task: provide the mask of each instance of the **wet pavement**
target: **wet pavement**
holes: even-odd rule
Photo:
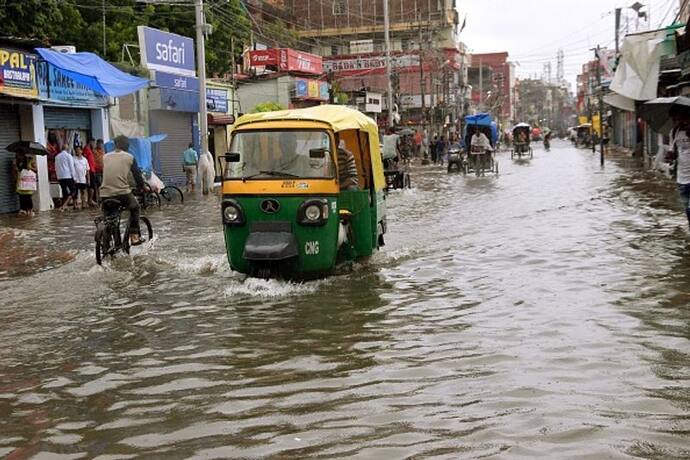
[[[557,141],[548,153],[537,147],[533,161],[511,161],[507,152],[499,155],[501,174],[498,179],[449,175],[438,167],[419,167],[413,170],[414,190],[390,193],[388,245],[372,259],[328,279],[300,284],[247,279],[229,270],[224,253],[217,198],[211,197],[148,213],[157,236],[153,242],[104,268],[94,265],[91,214],[45,213],[32,221],[2,218],[0,225],[13,228],[14,248],[41,248],[45,263],[32,275],[0,270],[0,458],[366,458],[686,458],[690,456],[690,237],[676,204],[673,184],[623,161],[609,162],[602,171],[594,154]]]

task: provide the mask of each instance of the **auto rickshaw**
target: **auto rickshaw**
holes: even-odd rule
[[[591,146],[592,138],[592,123],[584,123],[579,125],[575,128],[576,132],[575,145],[576,148],[582,146],[587,147],[587,148]]]
[[[383,244],[386,228],[385,183],[376,122],[358,111],[341,106],[322,105],[310,108],[243,115],[238,119],[231,133],[230,152],[225,155],[222,190],[222,214],[226,247],[229,263],[234,270],[256,277],[298,279],[320,277],[332,272],[339,263],[368,257]],[[356,168],[356,178],[338,169],[347,162],[338,160],[339,153],[345,158],[347,151],[353,155]],[[344,188],[346,179],[351,185]]]

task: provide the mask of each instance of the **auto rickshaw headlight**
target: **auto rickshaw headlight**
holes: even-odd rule
[[[328,221],[329,213],[329,207],[328,200],[324,199],[311,199],[305,201],[299,206],[297,216],[298,223],[311,226],[319,226],[323,225]]]
[[[244,224],[244,215],[242,211],[241,206],[236,201],[232,200],[223,201],[222,212],[223,220],[225,224],[234,225],[240,225]]]

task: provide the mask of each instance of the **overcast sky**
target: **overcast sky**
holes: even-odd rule
[[[580,72],[582,64],[594,55],[590,50],[598,44],[614,48],[614,8],[619,7],[629,7],[637,0],[601,0],[457,0],[461,23],[467,17],[466,27],[461,35],[461,39],[471,51],[477,53],[501,51],[508,51],[510,60],[516,63],[517,77],[524,78],[532,76],[542,77],[544,62],[551,61],[552,77],[556,78],[556,57],[558,49],[562,48],[565,54],[564,63],[564,74],[574,90],[575,76]],[[660,24],[667,25],[673,20],[678,10],[679,0],[639,0],[651,12],[651,28],[657,28]],[[630,18],[628,25],[631,32],[635,32],[636,23],[634,10],[626,9]],[[640,19],[639,31],[648,29],[650,24]],[[625,28],[625,18],[621,27]]]

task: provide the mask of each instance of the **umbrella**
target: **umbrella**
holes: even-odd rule
[[[39,155],[47,155],[47,151],[45,147],[39,143],[30,141],[17,141],[4,148],[8,151],[16,153],[23,152],[28,154]]]
[[[669,116],[669,112],[672,107],[677,106],[685,108],[690,114],[690,98],[680,96],[675,97],[665,97],[653,99],[643,104],[640,109],[640,115],[656,132],[668,132],[672,127],[672,121]]]

